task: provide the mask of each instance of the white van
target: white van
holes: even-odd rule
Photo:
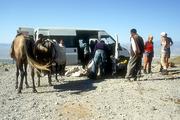
[[[43,34],[46,37],[50,39],[56,39],[54,40],[59,41],[63,38],[66,49],[66,60],[67,65],[75,65],[81,62],[81,58],[82,54],[80,51],[80,46],[82,41],[89,44],[92,40],[96,41],[96,40],[98,41],[102,39],[104,40],[107,45],[108,43],[108,45],[112,52],[112,55],[115,55],[115,50],[119,58],[129,58],[129,54],[128,50],[124,48],[118,44],[118,47],[115,46],[117,46],[116,42],[117,43],[115,39],[109,35],[106,31],[102,30],[90,29],[74,29],[56,28],[38,28],[33,30],[34,32],[34,36],[35,40],[37,40],[39,34]],[[30,33],[32,32],[32,28],[28,29],[26,29],[21,27],[20,26],[19,31],[26,30]],[[115,49],[116,47],[116,51]]]

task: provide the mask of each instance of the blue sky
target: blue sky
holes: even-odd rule
[[[61,27],[84,28],[92,28],[104,29],[113,36],[116,34],[119,34],[119,38],[121,43],[128,43],[130,34],[129,33],[130,28],[136,28],[139,34],[146,40],[148,35],[151,34],[154,36],[154,42],[157,42],[159,45],[160,33],[163,31],[167,32],[170,37],[175,41],[180,41],[180,1],[178,0],[1,0],[0,9],[0,43],[11,43],[13,39],[16,34],[16,30],[21,26],[34,27]]]

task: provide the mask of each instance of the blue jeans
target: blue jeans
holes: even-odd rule
[[[96,50],[93,60],[94,60],[94,63],[92,67],[92,71],[95,75],[96,77],[97,73],[97,69],[98,67],[96,66],[100,65],[100,73],[101,75],[105,73],[105,69],[106,55],[105,51],[103,50],[97,49],[99,50]]]

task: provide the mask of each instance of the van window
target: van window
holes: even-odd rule
[[[76,47],[75,38],[75,36],[50,36],[50,39],[54,39],[59,42],[60,40],[64,40],[64,43],[65,47],[71,48],[72,47]]]
[[[110,36],[103,36],[102,35],[101,40],[105,40],[103,41],[107,44],[114,44],[115,42],[115,40]]]
[[[73,36],[66,36],[62,38],[64,41],[65,46],[68,47],[76,47],[75,41],[75,37]]]

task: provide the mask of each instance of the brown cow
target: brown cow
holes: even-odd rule
[[[49,71],[49,64],[41,64],[34,58],[32,48],[34,44],[34,40],[30,39],[22,34],[21,33],[17,35],[12,43],[11,48],[11,52],[10,54],[12,58],[16,61],[16,69],[17,67],[16,76],[16,89],[18,88],[18,93],[21,93],[21,91],[23,87],[23,80],[25,76],[25,78],[26,87],[28,87],[29,86],[27,82],[27,63],[29,62],[31,66],[32,66],[38,69],[43,70]],[[34,77],[32,77],[33,88],[33,92],[37,92],[35,88]],[[19,70],[21,75],[21,79],[20,83],[19,88],[18,87],[18,82]],[[32,73],[31,75],[33,75]]]

